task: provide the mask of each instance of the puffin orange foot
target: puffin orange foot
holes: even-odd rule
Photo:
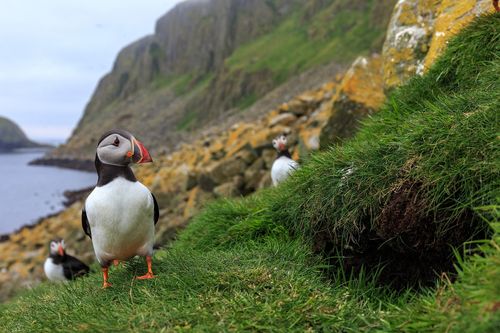
[[[146,275],[136,277],[137,280],[141,280],[150,279],[156,278],[156,276],[152,273],[149,273],[145,274]]]
[[[106,281],[106,282],[103,283],[102,289],[106,289],[112,286],[112,285],[111,283]]]
[[[115,267],[119,265],[121,263],[120,260],[113,260],[113,264]]]

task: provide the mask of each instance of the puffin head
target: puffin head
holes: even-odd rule
[[[282,152],[286,150],[287,148],[287,139],[285,135],[284,134],[275,138],[272,142],[273,147],[279,152]]]
[[[59,256],[63,257],[65,254],[65,243],[63,239],[58,239],[56,240],[52,240],[49,244],[49,252],[51,256]]]
[[[132,134],[127,131],[118,129],[114,129],[105,133],[101,138],[98,143],[96,155],[100,162],[104,164],[119,166],[126,166],[131,163],[143,163],[152,162],[152,159],[148,151],[140,141],[135,138]]]

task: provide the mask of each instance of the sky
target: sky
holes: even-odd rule
[[[110,71],[115,58],[120,49],[143,36],[153,33],[156,20],[182,0],[3,0],[0,15],[0,115],[11,119],[21,126],[30,138],[44,142],[61,141],[67,138],[77,123],[99,80],[103,75]]]

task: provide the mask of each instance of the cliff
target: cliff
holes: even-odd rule
[[[26,135],[19,126],[12,121],[4,117],[0,117],[0,151],[4,150],[8,150],[20,148],[26,148],[39,147],[40,145],[28,139]]]
[[[149,143],[154,153],[174,150],[179,142],[188,142],[201,136],[207,128],[227,129],[245,114],[255,119],[277,103],[285,101],[291,97],[289,86],[293,86],[295,93],[320,86],[327,81],[326,74],[331,77],[348,66],[358,55],[380,50],[394,1],[297,0],[258,0],[254,1],[232,0],[212,0],[208,1],[188,1],[181,3],[157,21],[154,34],[143,38],[124,48],[119,54],[110,73],[101,79],[78,124],[68,142],[51,153],[50,158],[92,159],[96,141],[104,129],[119,127],[127,128]]]

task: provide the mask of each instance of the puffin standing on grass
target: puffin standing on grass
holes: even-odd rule
[[[152,158],[143,144],[127,131],[115,129],[104,134],[98,142],[95,160],[95,165],[98,176],[97,184],[86,200],[82,214],[82,226],[85,232],[92,240],[96,257],[102,268],[103,276],[103,289],[112,286],[108,281],[108,268],[113,261],[120,260],[127,260],[137,255],[145,257],[148,271],[145,275],[137,277],[137,279],[150,279],[155,277],[152,270],[152,260],[155,226],[159,217],[159,210],[157,202],[153,194],[141,183],[137,180],[129,166],[130,162],[139,164],[152,162]]]
[[[49,255],[44,264],[44,271],[48,279],[52,281],[68,281],[87,274],[89,271],[89,267],[78,259],[65,253],[65,242],[61,239],[56,240],[52,240],[49,244]]]
[[[281,135],[273,140],[272,143],[273,147],[276,149],[278,154],[272,166],[271,171],[271,176],[274,187],[275,186],[284,181],[289,177],[289,175],[299,168],[299,164],[291,158],[287,145],[287,139],[285,135]]]

